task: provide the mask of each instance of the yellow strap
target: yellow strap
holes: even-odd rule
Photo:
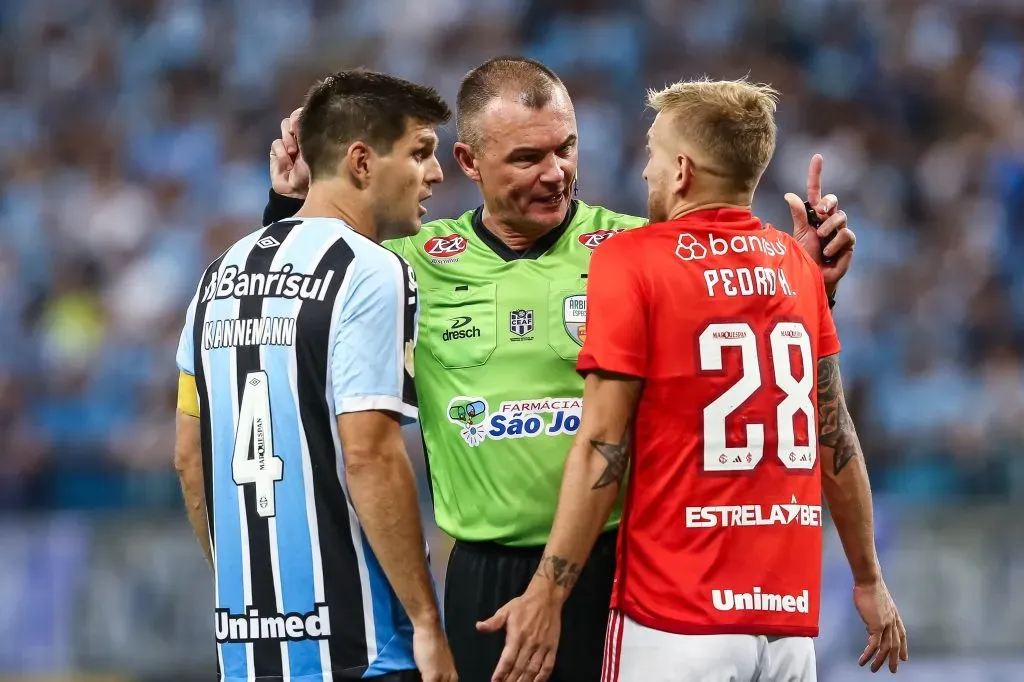
[[[200,416],[200,412],[197,389],[194,376],[183,372],[179,372],[177,404],[177,408],[184,413],[197,418]]]

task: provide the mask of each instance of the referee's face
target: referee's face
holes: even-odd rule
[[[578,161],[577,128],[572,103],[564,89],[558,88],[550,101],[541,108],[531,108],[514,97],[497,97],[481,112],[479,120],[481,142],[480,149],[471,150],[472,171],[466,173],[480,184],[487,210],[492,216],[508,226],[526,231],[548,230],[558,226],[565,218],[571,199]]]
[[[371,189],[373,212],[380,239],[392,239],[416,234],[421,226],[421,221],[427,210],[424,203],[432,195],[432,186],[443,180],[442,169],[435,155],[438,139],[433,126],[410,120],[404,135],[394,143],[390,153],[376,157]]]

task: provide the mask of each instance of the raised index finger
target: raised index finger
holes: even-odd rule
[[[807,201],[816,209],[821,199],[821,179],[823,164],[823,157],[819,154],[814,154],[810,162],[807,179]]]

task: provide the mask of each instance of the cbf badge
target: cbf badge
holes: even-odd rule
[[[586,320],[587,300],[586,295],[571,295],[564,298],[563,311],[563,320],[567,334],[578,344],[582,346],[586,337]]]

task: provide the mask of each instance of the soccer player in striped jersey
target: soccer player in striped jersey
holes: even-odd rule
[[[188,310],[177,354],[180,376],[176,458],[191,523],[215,573],[215,626],[220,680],[237,681],[374,679],[389,682],[456,680],[454,667],[440,621],[437,597],[429,572],[414,479],[401,434],[401,424],[417,419],[412,362],[418,319],[417,287],[409,264],[378,241],[417,233],[433,183],[442,181],[434,126],[450,119],[450,109],[433,89],[361,69],[332,75],[311,89],[304,108],[300,143],[313,180],[304,207],[293,219],[277,222],[238,241],[207,268]]]

